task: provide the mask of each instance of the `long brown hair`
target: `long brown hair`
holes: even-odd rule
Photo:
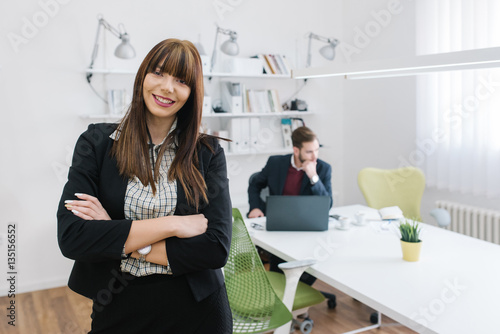
[[[156,193],[155,182],[158,182],[161,158],[168,145],[176,144],[176,154],[168,172],[168,178],[172,180],[176,179],[183,187],[188,203],[197,207],[201,198],[208,202],[206,191],[206,184],[198,168],[198,151],[200,142],[206,143],[206,137],[199,133],[201,121],[204,90],[201,60],[198,51],[191,42],[174,39],[167,39],[157,44],[147,55],[140,66],[135,78],[132,102],[125,116],[118,127],[120,134],[112,149],[112,155],[116,158],[120,174],[129,178],[136,176],[144,186],[150,184],[154,193]],[[184,105],[177,113],[177,125],[175,130],[171,132],[160,148],[158,160],[155,164],[153,173],[148,150],[148,131],[146,121],[148,111],[144,101],[143,87],[144,79],[148,73],[154,72],[157,68],[161,68],[162,73],[167,73],[185,81],[191,89],[190,96]]]

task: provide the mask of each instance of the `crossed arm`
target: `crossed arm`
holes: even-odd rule
[[[125,243],[125,253],[135,258],[139,258],[140,256],[137,250],[151,244],[152,249],[147,258],[148,262],[164,265],[168,265],[168,257],[163,239],[171,237],[188,238],[202,234],[206,232],[208,221],[203,214],[196,214],[185,216],[169,216],[150,219],[132,221],[131,227]],[[112,220],[96,197],[86,194],[76,193],[77,200],[69,200],[65,201],[65,206],[69,210],[76,216],[85,220]]]

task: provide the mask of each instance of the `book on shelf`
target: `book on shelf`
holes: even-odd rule
[[[251,58],[257,58],[261,60],[263,69],[263,73],[268,74],[274,74],[291,75],[291,68],[290,64],[288,60],[284,55],[276,54],[259,54]]]
[[[268,58],[269,62],[271,65],[271,69],[274,73],[275,74],[282,74],[281,70],[277,61],[274,54],[270,54],[265,56]]]
[[[287,71],[288,72],[286,73],[291,75],[291,71],[293,67],[292,67],[290,62],[289,62],[287,57],[285,55],[281,55],[281,57],[283,61],[285,67]]]
[[[282,56],[278,54],[276,55],[274,55],[274,57],[280,69],[281,73],[282,74],[286,75],[290,75],[291,74],[290,71],[285,64],[285,63]]]
[[[272,113],[281,112],[282,108],[279,99],[278,92],[273,89],[264,90],[260,90],[248,89],[245,94],[245,108],[247,112],[256,113]]]
[[[258,54],[258,55],[251,57],[253,58],[257,58],[261,61],[263,68],[263,74],[273,74],[271,70],[270,66],[264,54]]]

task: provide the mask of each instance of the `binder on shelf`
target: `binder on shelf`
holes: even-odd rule
[[[241,84],[236,82],[221,82],[221,88],[222,106],[224,111],[231,113],[243,113],[243,100],[242,95]]]
[[[234,153],[240,152],[241,142],[240,123],[241,118],[232,118],[228,123],[228,130],[229,136],[232,141],[229,144],[230,153],[231,152],[236,152]]]
[[[241,118],[240,121],[240,127],[241,139],[240,152],[249,152],[250,150],[250,119],[248,118]]]
[[[230,152],[237,153],[242,153],[249,152],[250,144],[250,133],[249,118],[232,118],[229,122],[229,128],[228,130],[232,141],[229,146]]]
[[[213,135],[223,138],[228,138],[229,136],[229,132],[226,130],[222,130],[218,131],[214,131]],[[224,151],[225,153],[229,152],[229,142],[224,140],[218,139],[220,140],[218,140],[221,147]]]
[[[260,118],[255,117],[251,117],[250,119],[249,117],[250,127],[249,125],[250,133],[250,149],[255,152],[263,150],[262,149],[262,144],[259,137],[260,129]]]
[[[291,119],[285,118],[281,120],[281,126],[283,141],[283,148],[288,149],[292,150],[293,146],[291,137],[292,129],[292,124]]]
[[[212,108],[211,97],[205,95],[203,101],[202,114],[204,115],[213,113],[212,112]]]

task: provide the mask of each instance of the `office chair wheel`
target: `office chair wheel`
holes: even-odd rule
[[[377,312],[373,312],[374,313],[371,313],[370,317],[370,321],[373,325],[374,324],[378,323],[378,314]]]
[[[306,319],[301,323],[300,328],[300,329],[303,334],[307,334],[311,333],[313,326],[314,325],[312,320],[310,319]]]
[[[336,297],[334,296],[330,298],[327,301],[328,309],[333,309],[335,308],[337,304],[336,301]]]

